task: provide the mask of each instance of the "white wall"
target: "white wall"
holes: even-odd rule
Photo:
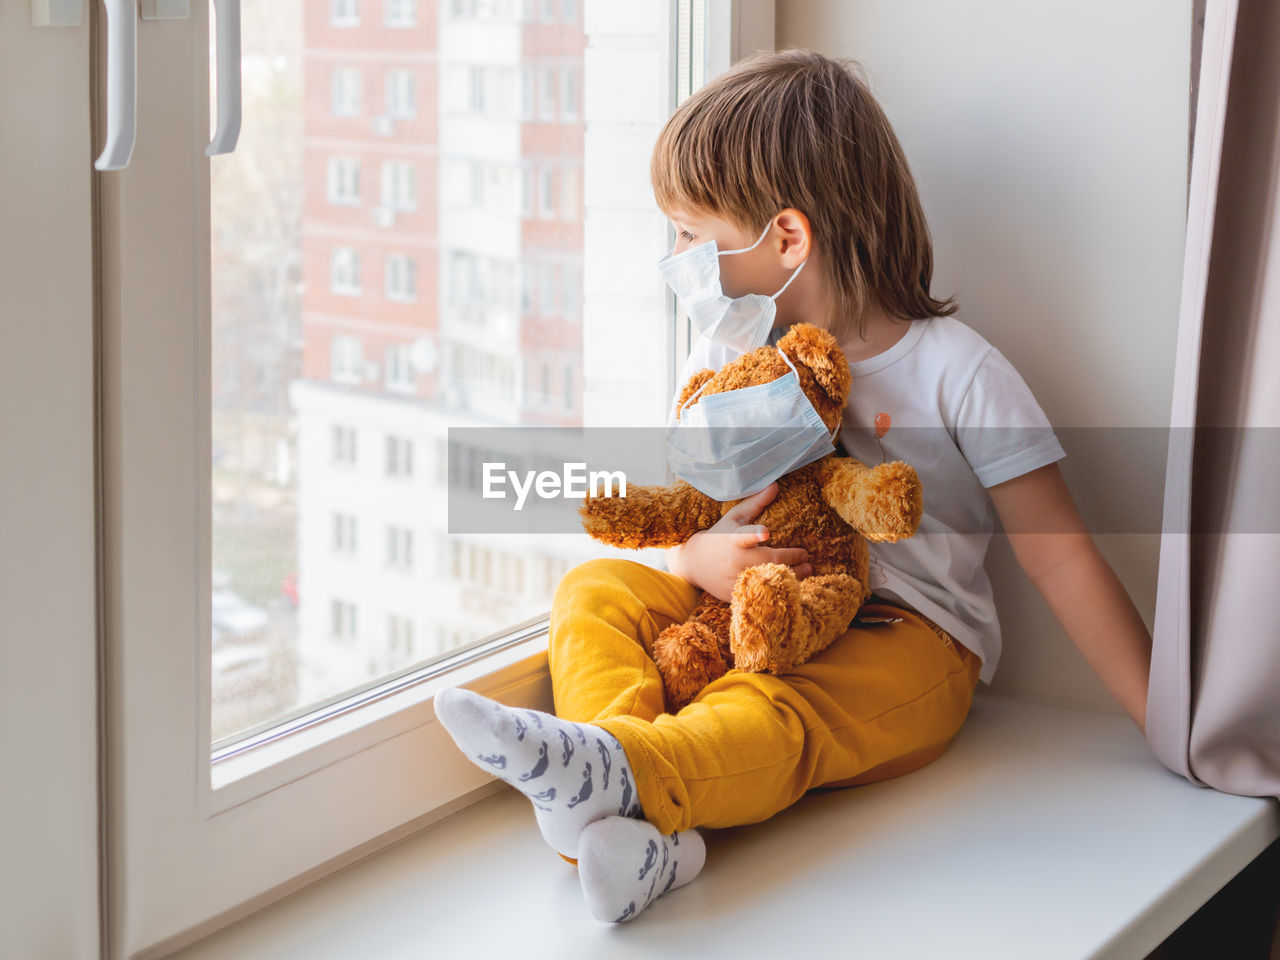
[[[934,293],[957,296],[962,319],[998,347],[1021,372],[1062,437],[1068,456],[1060,465],[1082,510],[1095,529],[1109,528],[1162,497],[1165,453],[1160,432],[1169,416],[1185,215],[1192,0],[777,0],[777,46],[802,46],[860,61],[902,141],[918,183],[935,242]],[[1004,537],[994,537],[988,559],[1004,634],[1004,651],[991,692],[1066,701],[1121,713],[1018,567]],[[1095,536],[1150,627],[1154,610],[1159,514],[1146,533]],[[1136,435],[1077,428],[1121,427],[1156,427]]]

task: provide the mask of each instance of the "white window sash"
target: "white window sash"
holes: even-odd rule
[[[485,650],[466,651],[249,738],[209,763],[211,636],[193,626],[209,622],[209,454],[208,344],[210,339],[208,166],[173,159],[197,154],[207,131],[161,118],[190,117],[190,105],[208,93],[191,71],[175,71],[160,82],[138,85],[139,127],[148,130],[152,149],[135,152],[128,168],[110,175],[114,198],[102,225],[117,253],[104,267],[106,283],[116,294],[101,305],[104,343],[129,361],[127,371],[108,368],[103,417],[106,526],[118,533],[106,544],[106,640],[120,669],[109,674],[105,695],[113,719],[106,748],[110,779],[132,802],[109,808],[111,954],[128,957],[201,931],[249,901],[261,905],[322,865],[337,866],[494,789],[492,778],[456,756],[456,748],[434,719],[429,702],[437,689],[464,683],[515,704],[551,710],[544,617],[531,618]],[[193,4],[190,20],[156,40],[173,54],[208,47],[208,9]],[[360,203],[359,170],[329,166],[329,192]],[[343,610],[344,631],[378,630],[376,611]],[[663,302],[658,283],[638,297],[647,311]],[[657,64],[654,102],[665,102],[661,89],[670,64]],[[667,238],[659,216],[652,210],[655,252]],[[420,472],[406,450],[406,471],[416,484]],[[508,363],[494,375],[511,387]],[[195,569],[174,559],[195,556]],[[191,358],[205,374],[191,377]],[[456,628],[442,623],[442,635],[456,635]],[[601,287],[617,279],[611,268]]]

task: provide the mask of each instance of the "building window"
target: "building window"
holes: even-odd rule
[[[470,65],[467,72],[468,93],[467,104],[472,113],[483,114],[485,105],[483,68],[478,65]]]
[[[546,165],[541,168],[539,196],[539,216],[544,219],[553,219],[556,215],[556,171],[554,166]]]
[[[413,563],[413,535],[411,530],[389,524],[387,528],[387,562],[388,566],[404,570],[412,569]]]
[[[556,14],[555,5],[555,0],[540,0],[540,12],[541,20],[547,23],[554,22]]]
[[[346,296],[355,296],[361,293],[359,273],[360,262],[358,252],[353,248],[345,246],[336,246],[331,249],[330,266],[330,289],[333,293]]]
[[[336,512],[332,515],[333,527],[333,533],[332,548],[335,553],[347,556],[352,556],[356,553],[357,545],[357,525],[356,516],[344,513]]]
[[[413,623],[409,618],[392,614],[388,616],[387,627],[387,645],[388,655],[393,664],[401,664],[413,660]]]
[[[411,477],[413,473],[413,444],[410,439],[392,435],[386,437],[386,475],[390,477]]]
[[[539,315],[546,317],[552,316],[557,311],[557,266],[553,263],[543,263],[538,266],[539,306]]]
[[[526,165],[522,170],[521,209],[522,217],[528,219],[533,217],[536,199],[536,172],[532,166]]]
[[[331,377],[335,382],[357,384],[361,382],[362,352],[362,342],[358,337],[342,334],[335,334],[331,341]]]
[[[417,0],[384,0],[384,22],[386,26],[399,28],[412,27],[417,24]]]
[[[579,77],[578,70],[573,67],[564,67],[561,72],[561,118],[566,121],[576,121],[579,116]]]
[[[386,258],[384,266],[384,289],[387,299],[403,302],[416,302],[416,261],[405,253],[391,253]]]
[[[556,117],[556,86],[555,69],[551,67],[540,67],[536,69],[538,92],[537,102],[538,106],[538,119],[542,121],[554,121]]]
[[[362,78],[359,69],[350,67],[340,67],[332,70],[330,76],[331,114],[335,116],[358,116],[361,111],[361,88]]]
[[[408,345],[397,344],[387,348],[386,357],[386,386],[389,391],[400,392],[413,392],[415,388],[415,381],[409,358],[410,352]]]
[[[573,320],[577,319],[580,309],[580,305],[582,278],[581,266],[576,263],[567,263],[561,265],[561,312],[566,319]]]
[[[562,4],[562,19],[566,22],[575,22],[578,18],[578,0],[561,0]]]
[[[386,72],[384,83],[384,104],[387,115],[397,119],[404,119],[416,116],[416,74],[410,69],[393,69]]]
[[[338,640],[351,641],[356,638],[357,614],[356,606],[352,603],[334,599],[331,602],[331,629],[333,637]]]
[[[567,412],[574,410],[574,403],[576,386],[573,364],[566,364],[564,368],[564,410]]]
[[[333,27],[349,27],[358,26],[360,22],[358,0],[330,0],[330,22]]]
[[[328,200],[331,204],[348,205],[359,205],[359,162],[356,158],[340,157],[329,157],[328,162]]]
[[[399,161],[386,161],[382,167],[382,205],[386,208],[402,211],[410,211],[417,209],[416,176],[416,167],[411,163]]]
[[[524,120],[529,121],[534,120],[536,95],[535,84],[536,71],[533,66],[526,65],[521,68],[521,115]]]
[[[354,466],[357,460],[356,429],[336,424],[332,426],[331,461],[335,464]]]
[[[575,165],[565,166],[562,172],[561,191],[561,219],[572,222],[580,220],[582,215],[581,206],[581,194],[582,172],[581,168]]]

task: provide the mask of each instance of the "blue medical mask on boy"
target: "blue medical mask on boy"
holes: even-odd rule
[[[719,252],[714,239],[676,254],[669,254],[657,263],[659,270],[701,334],[744,354],[765,344],[775,319],[776,301],[804,267],[807,259],[796,268],[781,289],[771,296],[752,294],[731,298],[722,293],[718,257],[748,252],[760,244],[770,230],[768,223],[757,241],[747,248]]]
[[[770,382],[713,394],[690,406],[706,386],[705,382],[681,407],[679,421],[667,430],[667,457],[673,473],[716,501],[735,501],[757,493],[781,477],[834,451],[834,438],[840,424],[830,431],[801,387],[794,363],[782,352],[791,372]]]

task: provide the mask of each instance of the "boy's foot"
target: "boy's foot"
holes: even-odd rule
[[[586,902],[594,918],[606,922],[622,922],[632,919],[663,894],[686,884],[696,877],[704,865],[706,852],[705,842],[695,829],[664,836],[648,821],[610,816],[589,824],[583,829],[578,846],[578,870]]]
[[[608,816],[631,817],[643,816],[635,791],[634,776],[621,744],[605,730],[594,725],[569,722],[543,712],[508,707],[467,690],[448,687],[435,695],[435,713],[465,755],[477,765],[524,793],[534,805],[537,822],[546,841],[564,857],[576,858],[581,831],[587,824]]]

